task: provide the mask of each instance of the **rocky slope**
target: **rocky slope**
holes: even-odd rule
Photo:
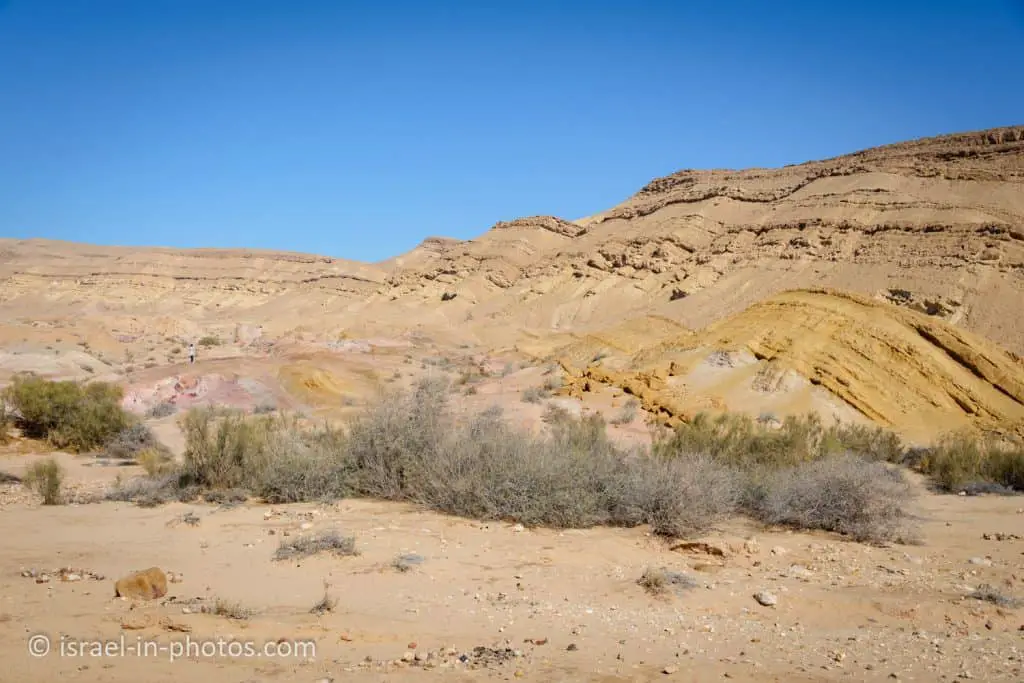
[[[110,248],[56,242],[0,240],[0,336],[12,338],[43,326],[57,337],[64,328],[86,329],[116,352],[119,338],[149,335],[253,337],[246,329],[277,339],[333,339],[339,336],[395,335],[415,330],[448,342],[521,349],[543,357],[573,342],[578,363],[599,346],[624,359],[660,342],[751,311],[744,320],[792,330],[807,326],[807,319],[843,321],[845,338],[859,335],[865,316],[827,296],[806,309],[762,303],[783,292],[825,288],[885,303],[870,315],[909,324],[894,311],[904,307],[937,324],[944,338],[985,339],[1013,353],[1024,351],[1024,128],[1020,126],[917,140],[777,169],[682,171],[654,180],[616,207],[577,222],[543,215],[498,223],[475,240],[428,238],[415,250],[374,265],[308,255],[253,251]],[[867,416],[884,421],[908,417],[908,406],[947,406],[948,400],[925,396],[881,404],[819,381]],[[829,358],[781,354],[778,362],[808,378],[822,377]],[[870,371],[904,376],[918,362],[896,353]],[[1012,409],[973,397],[967,401],[990,421],[1010,417]],[[748,351],[765,340],[745,331]]]

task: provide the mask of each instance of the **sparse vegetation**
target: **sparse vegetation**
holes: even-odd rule
[[[169,453],[164,448],[144,448],[135,455],[135,462],[142,467],[149,477],[156,477],[172,473],[174,468],[174,463]]]
[[[563,379],[561,375],[548,375],[542,386],[544,390],[549,392],[559,390],[563,385]]]
[[[274,556],[274,560],[281,560],[300,559],[321,553],[328,552],[338,556],[351,556],[358,555],[355,544],[355,536],[344,536],[335,530],[312,535],[293,537],[282,540]]]
[[[3,397],[0,397],[0,444],[7,444],[11,439],[9,431],[13,422],[12,417],[7,408],[6,403]]]
[[[412,502],[438,511],[476,519],[516,521],[530,526],[575,527],[648,524],[658,534],[682,537],[705,531],[737,511],[769,524],[832,531],[865,541],[911,541],[913,537],[907,506],[913,493],[896,464],[906,459],[897,439],[880,429],[824,424],[814,417],[788,418],[772,425],[744,415],[701,416],[674,431],[658,436],[650,449],[625,450],[609,440],[604,422],[598,414],[577,418],[562,407],[547,406],[541,433],[514,429],[495,408],[464,417],[450,408],[449,381],[438,377],[421,380],[412,391],[396,391],[355,413],[347,434],[324,425],[308,425],[286,415],[257,416],[198,407],[185,415],[186,449],[184,465],[170,471],[157,468],[151,484],[129,483],[110,496],[147,502],[195,498],[196,493],[238,490],[274,503],[329,500],[353,496]]]
[[[749,507],[754,515],[767,523],[838,532],[860,541],[882,542],[895,540],[908,541],[908,514],[905,508],[911,497],[911,490],[901,472],[885,463],[873,462],[855,455],[843,454],[778,470],[756,485],[758,496]]]
[[[542,401],[550,396],[550,392],[542,387],[530,387],[523,392],[522,397],[523,402],[537,404],[543,402]]]
[[[122,389],[116,385],[103,382],[79,383],[71,381],[51,381],[32,375],[21,374],[14,377],[11,384],[4,390],[3,398],[14,410],[23,433],[30,438],[44,439],[56,448],[85,452],[99,448],[130,425],[132,419],[121,407]]]
[[[417,554],[406,553],[395,557],[391,565],[397,572],[405,573],[411,570],[416,565],[422,563],[424,558]]]
[[[612,424],[619,425],[623,425],[632,423],[636,419],[640,405],[638,400],[634,398],[631,398],[617,415],[611,421]]]
[[[331,612],[333,611],[337,604],[337,600],[330,595],[329,586],[325,580],[324,585],[324,593],[322,598],[311,608],[310,613],[320,615]]]
[[[140,423],[134,423],[122,430],[106,443],[104,455],[111,458],[128,460],[137,459],[139,455],[145,451],[161,451],[163,447],[147,425]]]
[[[218,598],[215,602],[213,608],[212,613],[216,615],[236,620],[248,620],[253,614],[253,610],[245,607],[239,603]]]
[[[22,480],[24,485],[42,497],[44,505],[60,505],[63,501],[62,490],[65,473],[63,468],[53,457],[32,463],[27,469]]]
[[[933,448],[917,453],[912,466],[933,478],[937,486],[945,491],[956,492],[963,490],[981,491],[1001,489],[1024,492],[1024,443],[1018,439],[1000,439],[992,436],[980,437],[964,431],[958,431],[943,436]]]
[[[164,401],[157,404],[147,411],[147,417],[157,419],[167,417],[176,413],[177,411],[177,406],[173,403],[169,401]]]
[[[1021,606],[1022,601],[1006,594],[988,584],[981,584],[968,596],[972,599],[988,602],[1002,608],[1007,608],[1014,609]]]
[[[698,585],[693,578],[685,574],[663,568],[657,568],[647,567],[636,583],[650,594],[659,597],[667,597],[671,592],[694,588]]]
[[[208,348],[220,345],[220,341],[217,337],[208,335],[203,337],[198,340],[197,345],[200,347]]]

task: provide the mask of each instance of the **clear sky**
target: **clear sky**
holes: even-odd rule
[[[107,244],[272,248],[375,261],[409,250],[430,234],[470,239],[500,220],[541,213],[575,219],[611,207],[653,178],[684,168],[774,166],[832,156],[909,138],[1024,123],[1024,3],[1019,1],[697,2],[602,1],[376,2],[257,0],[0,0],[0,237],[42,237]]]

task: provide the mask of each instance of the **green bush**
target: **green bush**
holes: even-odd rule
[[[2,397],[0,397],[0,444],[7,444],[10,440],[9,430],[13,421],[5,403]]]
[[[655,444],[656,451],[669,458],[674,453],[705,453],[718,460],[745,470],[767,467],[771,469],[796,465],[851,451],[871,460],[898,462],[904,449],[896,435],[882,428],[843,424],[826,427],[817,415],[787,416],[776,429],[746,414],[726,413],[715,415],[700,412],[691,422],[682,424],[666,438],[659,439]]]
[[[207,348],[216,346],[220,345],[220,340],[213,336],[205,336],[198,340],[197,345],[201,347]]]
[[[52,457],[33,463],[27,470],[23,478],[23,484],[43,497],[43,505],[58,505],[63,502],[62,493],[62,486],[65,475],[62,466]]]
[[[914,464],[915,468],[932,477],[940,489],[947,491],[959,491],[969,489],[985,489],[986,485],[1024,492],[1024,442],[1015,438],[1002,439],[992,436],[979,436],[966,431],[956,431],[942,436],[934,447],[925,450]]]
[[[100,447],[131,424],[131,417],[121,407],[123,391],[119,386],[103,382],[79,383],[71,381],[51,381],[32,375],[18,375],[4,391],[4,398],[16,411],[24,434],[31,438],[45,439],[54,447],[83,453]]]

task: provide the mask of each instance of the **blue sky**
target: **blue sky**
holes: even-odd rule
[[[629,1],[464,3],[225,0],[0,0],[0,236],[52,238],[106,244],[272,248],[375,261],[406,251],[431,234],[470,239],[497,222],[535,213],[577,218],[609,208],[655,177],[684,168],[778,166],[928,135],[1024,123],[1024,3],[915,1],[698,3]]]

